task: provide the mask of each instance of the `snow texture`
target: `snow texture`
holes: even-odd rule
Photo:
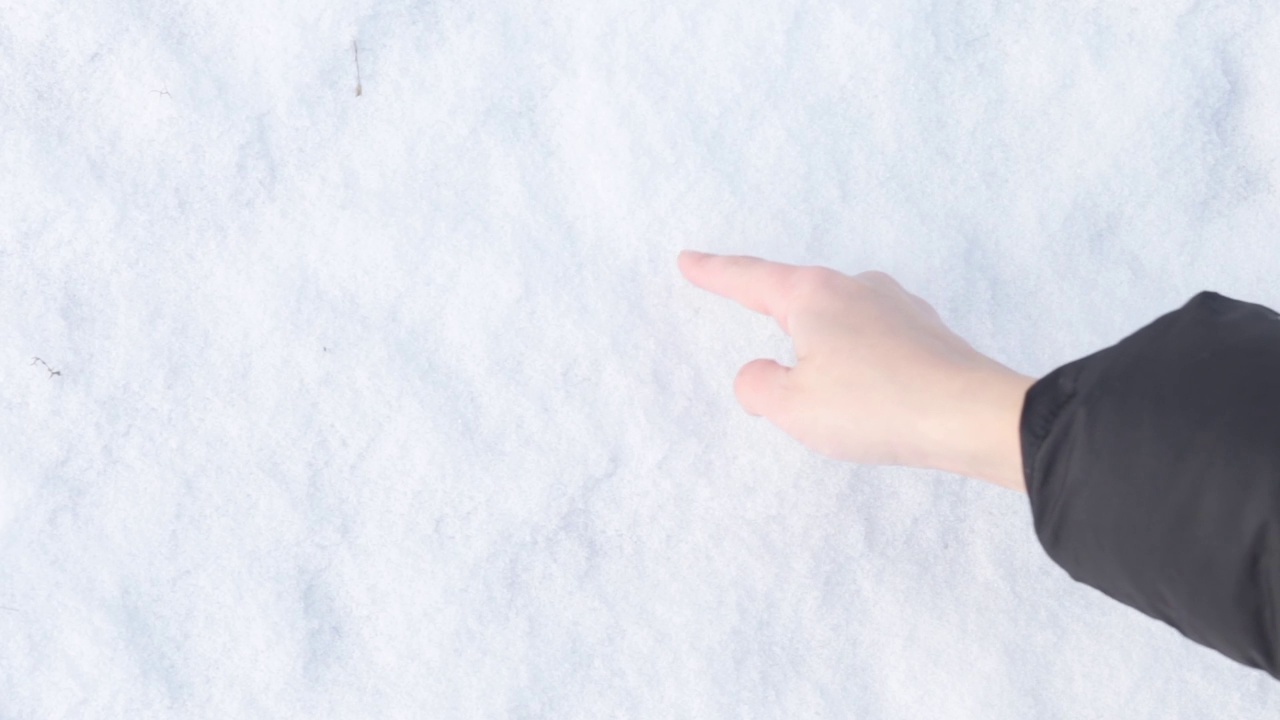
[[[1071,580],[1037,545],[1025,496],[944,473],[840,464],[817,456],[736,405],[730,388],[737,367],[758,356],[788,359],[789,343],[770,321],[686,284],[674,266],[681,247],[894,275],[980,350],[1035,377],[1114,342],[1205,289],[1279,308],[1280,11],[1274,2],[709,0],[675,5],[639,0],[278,0],[0,0],[0,718],[1130,718],[1280,718],[1280,685]]]

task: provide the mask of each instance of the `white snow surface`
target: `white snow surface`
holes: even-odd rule
[[[216,0],[0,0],[0,718],[1280,718],[1280,684],[1069,578],[1038,546],[1025,496],[945,473],[829,462],[737,406],[730,387],[738,367],[757,357],[789,358],[789,342],[771,321],[686,284],[674,262],[683,247],[894,275],[980,350],[1034,377],[1122,338],[1204,289],[1280,308],[1280,10],[1274,2],[704,0],[676,5],[638,0]]]

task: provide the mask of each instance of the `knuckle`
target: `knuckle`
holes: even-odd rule
[[[883,271],[875,270],[869,270],[858,274],[857,278],[871,284],[882,286],[897,285],[896,280],[891,276]]]
[[[825,295],[834,292],[839,286],[844,276],[832,269],[823,267],[804,267],[797,270],[792,279],[792,290],[797,295],[808,297]]]

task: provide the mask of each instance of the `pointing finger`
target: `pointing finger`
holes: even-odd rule
[[[678,261],[681,272],[691,283],[703,289],[735,301],[751,310],[773,317],[788,334],[786,300],[798,267],[753,257],[713,255],[686,250],[680,253]]]

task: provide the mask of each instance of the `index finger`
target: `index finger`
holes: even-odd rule
[[[785,332],[789,332],[787,320],[788,308],[786,302],[797,267],[749,256],[737,256],[715,255],[685,250],[679,254],[678,265],[683,275],[696,286],[735,301],[751,310],[773,317]]]

